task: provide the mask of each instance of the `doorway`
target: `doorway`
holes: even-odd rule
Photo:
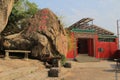
[[[80,54],[86,54],[86,55],[94,57],[94,42],[92,41],[95,41],[91,38],[92,39],[88,38],[78,38],[77,45],[77,53]]]
[[[88,39],[80,39],[79,37],[77,46],[78,48],[78,54],[88,54]]]

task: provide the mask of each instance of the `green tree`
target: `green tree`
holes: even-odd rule
[[[21,31],[23,29],[21,25],[21,24],[25,23],[23,22],[25,21],[29,18],[33,16],[38,10],[38,6],[34,3],[32,3],[27,0],[17,0],[17,2],[15,2],[15,3],[12,10],[11,14],[8,20],[8,23],[4,31],[3,32],[3,33],[7,32],[11,32],[12,31],[14,33]]]

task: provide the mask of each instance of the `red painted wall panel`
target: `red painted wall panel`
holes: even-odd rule
[[[67,58],[74,58],[74,50],[70,50],[72,51],[68,51],[67,56]]]
[[[74,34],[75,33],[71,32],[70,36],[69,36],[71,40],[69,43],[73,43],[69,46],[73,46],[72,47],[68,49],[68,52],[66,57],[69,58],[74,58],[77,54],[75,54],[75,52],[77,53],[77,49],[76,51],[75,50],[74,40],[75,40]],[[76,44],[76,50],[77,48],[77,46]],[[77,44],[77,40],[76,43]]]
[[[93,43],[93,39],[88,39],[88,55],[90,56],[94,56],[94,54],[93,47],[94,49]]]
[[[117,44],[117,42],[105,42],[101,42],[96,39],[96,58],[109,58],[114,55],[116,50],[118,49]],[[101,47],[103,51],[100,52],[99,50]],[[117,41],[117,39],[115,40]]]

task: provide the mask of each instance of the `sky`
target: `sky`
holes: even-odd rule
[[[120,23],[120,0],[28,0],[35,3],[36,3],[40,9],[44,8],[48,8],[53,11],[56,15],[61,16],[62,16],[62,20],[66,27],[68,27],[78,21],[83,18],[88,18],[86,17],[92,18],[94,19],[93,23],[96,25],[97,25],[103,28],[113,32],[116,34],[117,29],[117,25],[116,21],[119,20],[119,25]]]

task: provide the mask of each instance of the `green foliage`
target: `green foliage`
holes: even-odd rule
[[[74,41],[74,36],[71,35],[71,31],[67,28],[65,30],[67,34],[68,46],[68,51],[69,51],[73,50],[75,45],[73,44],[75,44]]]
[[[62,67],[66,62],[66,58],[65,55],[61,55],[61,63]]]
[[[15,3],[11,14],[9,20],[13,20],[18,21],[22,19],[30,17],[35,14],[38,10],[37,5],[34,3],[32,3],[27,0],[19,0],[16,4]]]
[[[58,17],[59,21],[60,19],[60,24],[62,27],[66,27],[66,23],[65,25],[64,20],[65,16],[61,15],[59,16]]]
[[[32,17],[38,10],[38,8],[36,4],[34,3],[32,3],[27,0],[17,0],[14,5],[10,16],[8,20],[8,23],[5,29],[6,33],[7,32],[11,31],[11,28],[13,31],[13,28],[16,28],[16,30],[20,31],[21,28],[22,30],[21,25],[27,18],[28,18]]]

